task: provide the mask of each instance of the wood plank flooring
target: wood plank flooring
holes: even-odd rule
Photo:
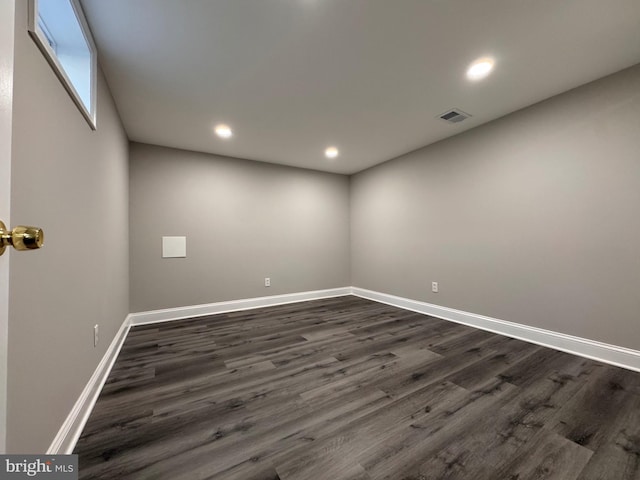
[[[264,480],[421,480],[640,479],[640,374],[505,337],[349,296],[132,328],[75,450],[79,455],[81,479]]]

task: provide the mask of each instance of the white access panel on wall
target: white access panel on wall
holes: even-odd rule
[[[182,258],[186,257],[186,236],[162,236],[162,258]]]

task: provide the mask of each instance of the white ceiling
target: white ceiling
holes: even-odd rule
[[[130,140],[339,173],[353,173],[458,133],[577,86],[640,62],[640,0],[83,0],[83,5],[99,49],[100,59]],[[464,77],[468,64],[480,56],[493,56],[497,64],[491,77],[473,84]],[[474,116],[460,125],[450,125],[435,117],[454,106]],[[220,121],[233,127],[234,137],[225,141],[212,134],[213,126]],[[322,153],[331,144],[342,152],[336,160],[327,160]]]

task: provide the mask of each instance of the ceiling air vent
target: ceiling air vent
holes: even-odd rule
[[[439,114],[439,118],[446,121],[450,123],[459,123],[472,116],[458,109],[452,109],[440,115]]]

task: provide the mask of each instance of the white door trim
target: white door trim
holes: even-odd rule
[[[0,0],[0,218],[10,227],[11,148],[12,130],[13,90],[14,49],[15,7],[14,0]],[[0,453],[7,452],[7,383],[9,302],[9,254],[5,253],[0,259]]]

